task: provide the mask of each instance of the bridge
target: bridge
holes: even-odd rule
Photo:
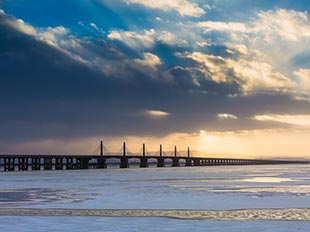
[[[173,167],[188,166],[204,166],[227,165],[261,165],[284,164],[303,164],[310,163],[307,161],[277,160],[251,159],[221,158],[199,157],[192,156],[189,146],[185,154],[180,154],[175,146],[173,152],[163,152],[163,148],[160,144],[159,151],[147,154],[145,143],[142,147],[142,151],[135,154],[131,153],[126,146],[126,143],[124,142],[120,152],[110,152],[103,144],[102,140],[100,144],[92,154],[88,155],[67,155],[21,154],[0,154],[0,171],[24,171],[47,170],[61,170],[84,169],[103,169],[108,168],[109,161],[114,160],[110,165],[122,168],[128,168],[135,165],[141,168],[146,168],[152,165],[156,167],[163,167],[168,166]]]

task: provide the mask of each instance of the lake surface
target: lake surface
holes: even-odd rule
[[[85,170],[59,171],[17,172],[0,173],[0,200],[1,210],[16,208],[32,209],[29,216],[20,216],[20,211],[14,211],[9,215],[0,217],[0,231],[106,231],[207,231],[239,231],[246,231],[250,229],[254,231],[308,231],[310,224],[310,165],[267,165],[265,166],[223,166],[168,168],[126,169]],[[42,217],[35,214],[38,209],[47,210]],[[52,209],[59,209],[60,215],[55,216]],[[274,213],[270,213],[270,209],[278,210]],[[95,216],[98,212],[105,216]],[[69,208],[70,212],[60,211]],[[289,210],[301,209],[297,212]],[[141,210],[136,213],[131,210]]]

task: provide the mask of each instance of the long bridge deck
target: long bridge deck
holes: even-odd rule
[[[142,168],[149,167],[150,164],[154,164],[158,167],[163,167],[168,166],[172,167],[189,166],[203,166],[226,165],[256,165],[279,164],[302,164],[309,163],[306,161],[270,160],[256,159],[244,159],[222,158],[198,157],[192,157],[190,153],[190,149],[188,148],[186,157],[178,154],[176,145],[174,148],[174,155],[169,156],[163,154],[162,144],[160,146],[159,155],[146,155],[146,148],[144,143],[142,149],[142,154],[132,154],[128,155],[125,142],[123,144],[121,154],[114,154],[110,152],[104,152],[105,148],[102,140],[98,149],[99,155],[38,155],[34,154],[30,155],[15,154],[0,154],[0,171],[20,171],[43,170],[59,170],[82,169],[87,169],[94,168],[103,169],[108,167],[108,162],[112,159],[114,160],[114,164],[119,165],[120,168],[128,168],[132,165],[137,164]]]
[[[251,165],[284,164],[304,164],[310,162],[304,161],[276,160],[250,159],[215,158],[205,157],[172,156],[156,156],[134,155],[56,155],[0,155],[0,171],[20,171],[43,170],[59,170],[82,169],[92,169],[94,168],[103,169],[108,167],[107,163],[113,159],[113,163],[121,168],[128,168],[132,165],[137,164],[142,168],[149,167],[150,163],[158,167],[163,167],[168,166],[172,167],[189,166],[203,166],[226,165]]]

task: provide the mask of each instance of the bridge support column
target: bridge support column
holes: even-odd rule
[[[10,161],[11,163],[10,158],[6,158],[5,161],[5,171],[10,171],[10,165],[11,167],[10,163]]]
[[[55,169],[58,170],[63,170],[63,158],[61,157],[57,157],[56,160]]]
[[[50,158],[45,158],[44,161],[44,170],[52,170],[52,159]]]
[[[31,158],[31,169],[32,171],[35,170],[35,158]]]
[[[157,160],[157,167],[164,167],[164,158],[163,157],[159,157]]]
[[[32,170],[37,170],[35,171],[40,170],[40,159],[36,157],[37,158],[32,158]]]
[[[80,169],[80,160],[77,158],[72,158],[72,169]]]
[[[200,159],[196,159],[198,158],[194,159],[194,166],[201,166],[200,163]]]
[[[140,158],[140,168],[144,168],[148,167],[148,159],[144,156],[146,156],[146,150],[145,145],[143,142],[142,154],[142,158]]]
[[[73,159],[71,157],[67,157],[66,160],[66,170],[70,170],[73,169]]]
[[[12,171],[12,159],[10,158],[8,158],[7,165],[7,171]]]
[[[28,159],[26,158],[22,158],[22,169],[23,171],[27,171],[28,169]]]
[[[40,158],[36,158],[36,170],[40,170],[40,166],[41,166],[40,162]]]
[[[185,166],[192,166],[192,159],[188,158],[186,158]]]
[[[179,158],[175,157],[174,157],[172,161],[172,167],[179,167],[180,166],[179,162]]]
[[[11,167],[11,171],[15,171],[15,158],[13,158],[12,161]]]
[[[129,168],[129,165],[128,158],[124,156],[125,157],[121,157],[120,162],[120,168]]]
[[[80,167],[82,169],[88,169],[89,167],[89,160],[91,159],[87,158],[81,158],[81,162]]]
[[[29,159],[27,158],[25,158],[25,167],[24,165],[25,169],[26,170],[28,170],[26,171],[30,170],[29,165]]]
[[[6,166],[5,164],[5,171],[14,171],[14,159],[12,158],[7,158],[5,162]]]
[[[148,159],[146,157],[142,157],[140,160],[140,168],[144,168],[148,167]]]
[[[21,171],[23,170],[23,158],[18,158],[18,170]]]
[[[4,158],[4,165],[3,163],[4,167],[4,171],[8,171],[8,158]]]
[[[98,160],[98,168],[101,169],[107,168],[106,159],[102,157],[101,156]]]

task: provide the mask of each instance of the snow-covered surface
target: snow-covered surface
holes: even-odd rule
[[[233,166],[174,168],[120,169],[73,171],[50,171],[1,173],[0,178],[1,187],[0,192],[0,208],[33,208],[50,209],[54,208],[69,209],[136,209],[165,210],[169,209],[200,210],[267,209],[281,209],[304,208],[310,208],[310,165],[281,165],[269,166]],[[236,222],[234,218],[229,222],[186,220],[153,217],[149,218],[138,217],[130,218],[118,217],[114,218],[84,217],[73,217],[61,216],[55,217],[1,216],[0,221],[0,232],[4,221],[16,221],[16,227],[11,223],[7,223],[7,231],[24,231],[31,223],[48,226],[48,229],[57,231],[58,226],[56,222],[62,222],[64,228],[68,225],[74,223],[80,224],[81,231],[91,225],[93,229],[89,231],[108,231],[110,227],[118,231],[144,231],[145,227],[149,231],[164,231],[165,226],[180,231],[189,231],[185,228],[196,228],[195,231],[205,231],[205,228],[220,228],[224,231],[247,231],[247,228],[257,228],[257,231],[277,231],[308,231],[310,222],[250,221]],[[33,229],[27,231],[43,231]],[[67,231],[72,231],[69,226]],[[101,230],[106,226],[107,230]],[[24,222],[26,227],[21,226]],[[275,220],[271,216],[270,220]]]

